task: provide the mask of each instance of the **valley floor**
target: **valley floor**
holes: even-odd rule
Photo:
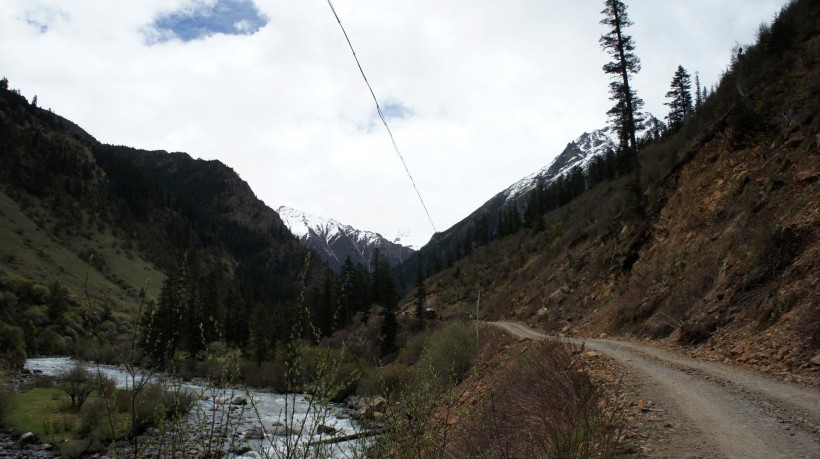
[[[651,457],[756,458],[820,458],[820,389],[784,383],[768,375],[755,373],[735,366],[697,360],[644,344],[608,339],[590,339],[560,338],[565,341],[584,346],[593,355],[601,354],[612,359],[609,364],[623,384],[628,399],[636,399],[627,416],[626,435],[635,439],[644,453]],[[518,337],[533,339],[550,338],[519,323],[496,321],[495,325]]]

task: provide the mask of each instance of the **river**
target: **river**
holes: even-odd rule
[[[356,441],[333,444],[316,445],[319,441],[329,439],[333,435],[344,435],[358,432],[359,425],[349,417],[349,412],[341,405],[319,405],[300,394],[284,394],[237,387],[212,387],[200,384],[171,381],[166,378],[163,383],[179,386],[198,395],[199,402],[185,420],[191,425],[198,423],[210,426],[213,419],[230,429],[231,443],[229,457],[242,458],[272,458],[316,456],[338,458],[357,456],[356,451],[361,449],[362,444]],[[29,358],[25,366],[30,371],[56,377],[75,364],[76,360],[67,357]],[[118,388],[123,389],[133,388],[135,382],[133,377],[123,369],[106,365],[97,365],[86,363],[87,368],[95,372],[99,371],[116,382]],[[158,382],[162,380],[162,375],[149,375],[142,373],[136,375],[137,383],[143,378],[150,378]],[[313,454],[290,455],[289,450],[315,450]],[[217,430],[224,428],[217,425]]]

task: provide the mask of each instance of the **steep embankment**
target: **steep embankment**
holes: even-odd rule
[[[815,106],[820,97],[818,62],[820,38],[817,33],[820,5],[805,1],[790,4],[771,27],[762,29],[760,41],[730,66],[720,85],[683,129],[644,148],[640,153],[647,206],[643,215],[630,212],[626,183],[617,180],[600,183],[564,207],[544,215],[542,231],[526,229],[488,245],[432,279],[428,290],[431,303],[446,314],[473,311],[481,291],[480,318],[514,318],[536,324],[539,328],[568,335],[597,336],[601,333],[629,334],[683,343],[693,352],[714,360],[731,359],[786,378],[816,379],[815,356],[820,346],[820,186],[817,179],[820,172],[820,119]]]

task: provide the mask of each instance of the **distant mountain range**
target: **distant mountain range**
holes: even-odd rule
[[[369,267],[374,250],[379,249],[386,258],[391,266],[395,266],[402,262],[416,251],[411,248],[400,244],[396,241],[391,241],[376,232],[360,230],[332,219],[309,215],[297,209],[285,206],[281,206],[276,210],[293,235],[297,237],[303,246],[317,252],[328,264],[332,269],[338,272],[348,255],[354,263],[361,263],[364,267]]]
[[[400,244],[398,239],[392,241],[377,233],[357,229],[332,219],[307,214],[291,207],[280,206],[277,212],[293,235],[297,237],[303,246],[315,251],[337,272],[348,255],[353,262],[368,266],[374,250],[378,248],[387,258],[392,267],[409,260],[416,251],[412,248]],[[604,155],[607,151],[616,149],[616,145],[611,136],[611,128],[604,128],[583,134],[568,144],[562,152],[545,167],[523,178],[497,194],[463,220],[444,232],[435,235],[422,251],[443,252],[442,248],[453,244],[453,239],[458,239],[475,226],[482,217],[495,217],[501,210],[514,203],[523,211],[530,193],[540,184],[546,186],[552,181],[567,174],[575,167],[586,169],[595,157]]]

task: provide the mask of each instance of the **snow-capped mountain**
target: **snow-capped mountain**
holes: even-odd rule
[[[548,165],[536,172],[520,180],[502,192],[506,197],[506,202],[519,198],[536,187],[539,181],[545,185],[556,178],[564,175],[577,166],[586,169],[593,158],[603,155],[609,150],[616,150],[616,144],[610,136],[611,128],[607,127],[584,134],[568,144],[563,151]]]
[[[445,231],[434,235],[430,242],[420,249],[419,253],[446,253],[456,247],[470,234],[474,233],[477,228],[482,227],[491,233],[497,230],[498,216],[511,205],[516,205],[521,212],[525,210],[531,192],[537,187],[539,182],[546,186],[553,180],[566,174],[577,166],[586,169],[595,157],[606,154],[609,149],[616,150],[617,146],[611,137],[612,131],[610,127],[583,134],[568,144],[554,160],[538,171],[522,179],[495,195],[465,218]]]
[[[359,230],[332,219],[324,218],[307,214],[297,209],[285,206],[280,206],[277,212],[291,232],[299,239],[302,245],[317,252],[337,273],[348,255],[354,263],[360,263],[368,268],[374,251],[377,247],[392,266],[403,261],[415,251],[408,247],[392,242],[378,233]]]

